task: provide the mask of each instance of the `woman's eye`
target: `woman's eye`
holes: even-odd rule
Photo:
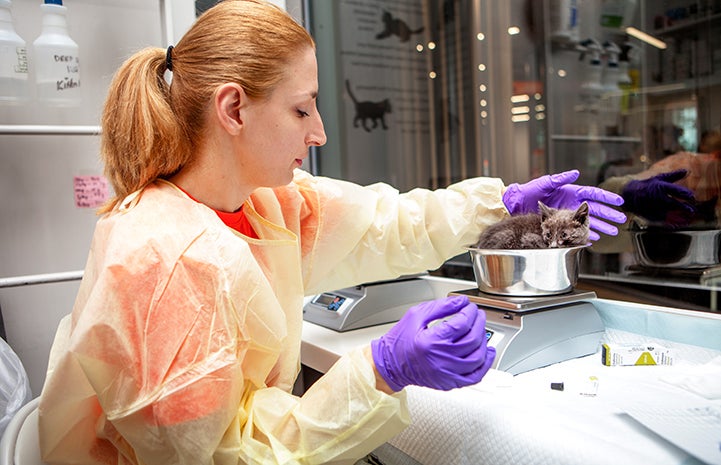
[[[302,110],[298,109],[297,112],[299,116],[304,117],[308,117],[309,115],[308,113]]]

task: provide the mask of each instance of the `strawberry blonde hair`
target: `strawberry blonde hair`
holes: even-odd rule
[[[302,51],[315,46],[312,37],[282,9],[261,0],[224,0],[202,14],[171,51],[172,69],[172,84],[168,84],[163,77],[166,70],[166,49],[152,47],[144,49],[131,56],[118,70],[112,81],[102,115],[101,157],[105,165],[105,173],[116,194],[100,211],[109,211],[126,196],[159,178],[169,177],[189,162],[202,137],[207,111],[217,88],[224,83],[233,82],[242,86],[249,97],[260,99],[267,98],[284,76],[288,63]]]

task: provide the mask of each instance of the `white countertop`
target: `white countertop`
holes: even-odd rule
[[[318,371],[324,373],[335,363],[341,355],[357,347],[369,344],[374,339],[382,335],[391,328],[393,323],[343,332],[339,332],[309,322],[303,321],[303,333],[301,349],[301,362],[305,365]]]

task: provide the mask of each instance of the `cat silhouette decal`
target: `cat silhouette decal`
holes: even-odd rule
[[[394,18],[390,12],[384,11],[382,15],[382,20],[384,29],[376,35],[376,39],[381,40],[390,37],[394,35],[398,37],[401,42],[408,42],[411,36],[423,32],[424,26],[414,30],[410,28],[406,22],[398,18]]]
[[[391,104],[388,98],[377,102],[367,101],[359,101],[352,92],[350,81],[346,79],[345,83],[347,91],[354,104],[355,114],[353,121],[353,127],[358,128],[360,123],[365,131],[369,132],[378,127],[379,120],[384,131],[388,129],[385,119],[385,113],[391,113]],[[373,124],[370,128],[368,124],[369,120]]]

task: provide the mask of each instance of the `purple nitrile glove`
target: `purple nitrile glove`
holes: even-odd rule
[[[417,385],[442,390],[448,390],[478,383],[491,367],[495,358],[495,348],[487,346],[485,325],[486,319],[485,313],[469,301],[467,296],[456,296],[421,303],[410,308],[400,320],[386,334],[371,342],[372,353],[376,368],[382,377],[394,391],[399,391],[408,385]]]
[[[510,214],[514,215],[537,212],[539,200],[549,207],[568,209],[576,209],[585,201],[589,204],[590,227],[591,231],[589,239],[593,241],[597,240],[601,237],[595,231],[613,236],[618,234],[618,229],[606,221],[622,224],[626,221],[626,216],[621,212],[607,205],[619,206],[623,204],[623,197],[600,188],[589,186],[582,186],[571,184],[579,178],[579,170],[572,170],[557,174],[541,176],[524,184],[513,184],[509,185],[503,195],[503,202]]]
[[[687,175],[686,170],[682,169],[660,174],[644,180],[632,180],[623,188],[624,208],[628,211],[634,213],[651,221],[662,222],[669,222],[677,226],[687,225],[691,220],[696,212],[694,194],[689,188],[673,184]]]

